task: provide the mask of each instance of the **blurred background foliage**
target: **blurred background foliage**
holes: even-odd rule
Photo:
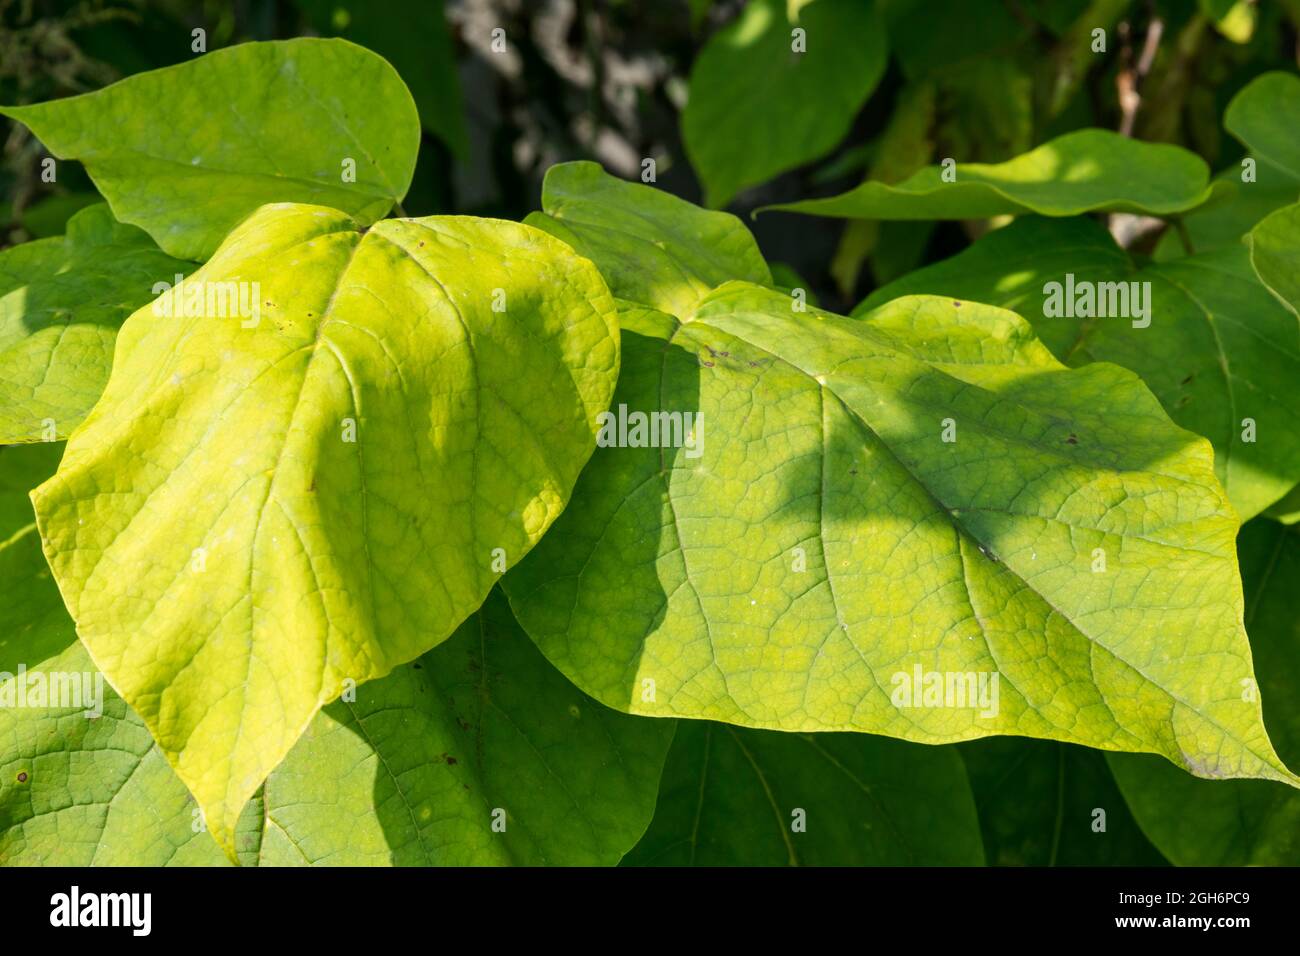
[[[416,176],[403,208],[407,214],[462,213],[520,219],[539,206],[541,177],[553,162],[593,158],[617,176],[640,178],[645,158],[654,159],[658,186],[696,202],[706,199],[747,217],[756,206],[840,192],[869,177],[894,182],[943,157],[997,163],[1067,130],[1096,125],[1191,148],[1219,171],[1239,161],[1243,147],[1223,131],[1220,117],[1233,94],[1262,71],[1296,67],[1299,0],[750,0],[389,0],[0,0],[0,103],[28,103],[96,89],[124,76],[193,58],[193,31],[203,29],[207,50],[245,41],[316,35],[346,37],[388,57],[410,87],[422,117],[424,136]],[[801,280],[824,306],[844,312],[879,284],[961,248],[988,223],[849,222],[774,214],[750,222],[763,250],[789,285]],[[22,127],[0,126],[0,245],[61,233],[68,216],[96,197],[76,163],[61,163],[57,184],[40,180],[41,147]],[[754,71],[746,51],[764,43],[789,44],[791,24],[806,24],[810,42],[836,44],[835,70]],[[1106,52],[1094,51],[1096,28],[1106,30]]]

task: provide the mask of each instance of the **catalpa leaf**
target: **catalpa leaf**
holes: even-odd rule
[[[1025,218],[990,233],[958,255],[915,272],[876,291],[854,311],[861,315],[900,295],[923,294],[949,295],[1014,309],[1032,323],[1040,338],[1063,363],[1076,366],[1099,360],[1117,363],[1139,374],[1177,424],[1210,439],[1215,449],[1215,470],[1238,514],[1248,519],[1285,495],[1300,479],[1300,397],[1291,385],[1300,374],[1300,323],[1259,284],[1241,244],[1139,268],[1099,224],[1086,219],[1060,220]]]
[[[1294,789],[1263,781],[1206,781],[1191,779],[1157,758],[1134,755],[1109,755],[1110,764],[1132,811],[1147,835],[1174,864],[1191,866],[1300,865],[1300,797]],[[1295,594],[1300,582],[1300,531],[1259,519],[1244,526],[1238,543],[1245,594],[1245,622],[1250,638],[1260,685],[1244,681],[1238,692],[1247,697],[1263,694],[1265,720],[1281,754],[1289,761],[1300,761],[1300,708],[1294,691],[1300,678],[1300,624],[1295,613]]]
[[[773,277],[752,235],[733,214],[704,210],[675,196],[609,176],[596,162],[573,162],[552,166],[545,176],[542,195],[544,212],[532,212],[525,221],[558,237],[586,257],[599,259],[601,272],[621,296],[674,314],[689,310],[704,294],[728,280],[739,279],[770,285]]]
[[[413,98],[386,60],[345,40],[302,38],[285,41],[247,43],[209,53],[189,62],[132,76],[99,91],[36,105],[0,108],[0,113],[27,125],[57,158],[80,160],[119,220],[140,226],[169,254],[192,260],[206,260],[238,222],[266,203],[287,201],[328,205],[352,215],[365,226],[383,217],[406,192],[413,174],[421,129]]]
[[[1101,752],[1069,744],[1012,737],[996,737],[957,745],[966,766],[979,815],[984,848],[991,866],[1164,866],[1168,863],[1148,841],[1132,817]],[[1187,777],[1172,767],[1171,774]]]
[[[902,299],[858,322],[810,310],[800,314],[782,293],[737,281],[718,288],[682,318],[630,305],[623,313],[624,368],[599,448],[575,489],[575,504],[504,583],[520,622],[546,655],[585,691],[613,707],[647,715],[695,717],[784,731],[860,730],[934,743],[1007,733],[1166,754],[1197,773],[1293,780],[1266,740],[1257,704],[1240,699],[1237,682],[1251,677],[1232,542],[1238,524],[1213,475],[1210,445],[1172,425],[1136,376],[1108,364],[1062,369],[1017,316],[998,309],[925,297]]]
[[[898,300],[859,323],[822,313],[793,314],[789,297],[745,283],[729,283],[705,298],[685,320],[650,311],[623,312],[624,364],[615,401],[619,422],[596,455],[578,482],[574,506],[505,583],[525,630],[557,666],[587,692],[614,707],[648,715],[698,717],[782,730],[861,730],[935,743],[1002,733],[1046,737],[1098,747],[1162,752],[1200,774],[1293,779],[1269,746],[1256,704],[1239,699],[1238,682],[1251,678],[1232,543],[1238,523],[1213,475],[1209,444],[1173,426],[1135,376],[1105,363],[1065,371],[1011,312],[927,296]],[[629,416],[656,412],[661,448]],[[952,684],[961,688],[925,698],[921,689]]]
[[[123,324],[111,379],[100,401],[73,435],[57,475],[33,493],[45,550],[83,641],[108,679],[143,719],[207,815],[212,832],[229,852],[238,812],[320,709],[350,685],[382,676],[443,640],[482,602],[495,579],[534,544],[558,514],[594,444],[595,416],[607,406],[618,369],[618,341],[612,301],[596,269],[561,243],[526,225],[461,217],[384,221],[367,230],[341,211],[285,203],[265,207],[235,230],[210,262],[158,303],[137,312]],[[225,288],[225,301],[202,294]]]
[[[614,864],[634,844],[649,822],[674,725],[620,715],[586,698],[542,658],[511,618],[504,599],[495,594],[441,646],[324,709],[241,815],[234,840],[243,865],[387,865]],[[101,716],[88,720],[81,706],[0,709],[0,859],[10,865],[224,865],[228,860],[204,829],[201,813],[138,717],[105,685]],[[39,674],[95,679],[95,668],[80,644],[72,643],[27,675],[31,687]]]
[[[1250,149],[1254,154],[1286,172],[1291,178],[1300,180],[1300,145],[1296,139],[1296,131],[1300,126],[1300,77],[1292,73],[1270,72],[1254,79],[1235,95],[1224,114],[1224,127]]]
[[[106,205],[100,204],[78,213],[69,221],[65,237],[39,240],[0,251],[0,444],[66,438],[99,397],[109,375],[117,329],[125,318],[154,297],[157,283],[171,284],[194,265],[165,255],[140,229],[115,222]]]
[[[755,0],[744,7],[737,19],[712,37],[698,56],[691,73],[688,100],[682,114],[682,136],[686,152],[703,183],[709,206],[724,206],[741,190],[764,182],[775,175],[825,155],[843,139],[861,107],[880,80],[887,62],[885,31],[872,0],[816,0],[799,8],[796,20],[788,18],[785,0]]]
[[[932,748],[865,734],[790,734],[734,727],[706,721],[681,721],[667,761],[654,818],[644,837],[624,860],[626,865],[710,866],[859,865],[981,865],[984,859],[974,803],[960,758],[949,748]]]
[[[1051,216],[1070,216],[1090,211],[1119,211],[1164,215],[1190,210],[1210,198],[1208,167],[1200,157],[1177,146],[1140,142],[1103,129],[1086,129],[1062,135],[1020,156],[999,164],[962,163],[928,166],[897,185],[870,180],[839,196],[768,206],[764,210],[778,210],[844,218],[896,220],[966,219],[1035,213]]]
[[[1251,263],[1258,277],[1291,312],[1295,318],[1300,316],[1300,204],[1293,204],[1268,215],[1253,228],[1247,237]]]

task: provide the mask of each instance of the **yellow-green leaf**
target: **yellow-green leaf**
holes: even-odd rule
[[[27,125],[57,158],[80,160],[119,220],[143,227],[167,253],[184,259],[205,260],[239,222],[263,204],[288,201],[326,205],[345,211],[367,226],[384,216],[405,193],[413,175],[421,125],[410,94],[387,60],[361,47],[341,39],[300,38],[286,41],[247,43],[208,53],[182,64],[132,76],[102,90],[36,105],[0,108],[0,113]]]
[[[240,226],[170,302],[181,316],[142,308],[121,327],[113,372],[103,397],[72,436],[57,475],[32,493],[46,553],[86,647],[112,684],[143,719],[204,810],[213,833],[229,852],[240,809],[312,720],[318,709],[355,684],[378,678],[444,640],[480,604],[501,572],[521,558],[559,514],[594,443],[596,414],[607,406],[618,367],[618,341],[610,295],[593,267],[558,241],[525,225],[461,217],[384,221],[366,230],[341,211],[287,203],[264,208]],[[213,313],[212,299],[194,315],[190,290],[212,290],[228,282],[242,293],[231,300],[257,308]]]
[[[746,282],[727,282],[675,316],[627,299],[637,290],[610,271],[612,292],[622,297],[623,367],[613,407],[629,427],[612,429],[579,480],[572,507],[503,584],[521,624],[546,655],[584,690],[613,707],[646,715],[691,717],[789,731],[858,730],[938,744],[1002,733],[1056,739],[1105,749],[1161,752],[1198,775],[1261,777],[1296,782],[1268,743],[1257,703],[1241,699],[1240,682],[1251,678],[1234,544],[1238,521],[1214,475],[1210,443],[1175,426],[1135,375],[1107,363],[1064,369],[1015,314],[970,302],[921,296],[896,300],[857,322],[805,307],[790,296]],[[584,250],[603,267],[603,249],[591,242]],[[647,416],[638,438],[631,414]]]
[[[1177,146],[1140,142],[1100,128],[1069,132],[1009,161],[996,164],[965,163],[958,157],[925,168],[896,185],[871,180],[841,195],[770,206],[765,209],[847,218],[894,220],[964,219],[1033,213],[1051,216],[1070,216],[1089,211],[1121,211],[1162,215],[1190,210],[1210,197],[1208,168],[1200,157]]]

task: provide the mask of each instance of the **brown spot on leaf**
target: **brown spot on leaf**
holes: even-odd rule
[[[25,772],[19,772],[17,776],[17,781],[20,783],[25,783],[28,779],[28,774]]]

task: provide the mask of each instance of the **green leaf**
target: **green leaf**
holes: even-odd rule
[[[640,843],[625,857],[625,865],[729,866],[978,865],[984,861],[974,804],[961,760],[951,748],[931,748],[864,734],[791,734],[739,728],[706,721],[681,721],[664,772],[655,818]]]
[[[383,679],[358,687],[355,700],[325,707],[241,816],[235,839],[244,865],[470,865],[529,864],[612,865],[637,841],[650,819],[674,724],[621,716],[588,699],[546,663],[514,623],[503,599],[495,595],[443,645]],[[78,707],[0,710],[0,858],[10,865],[223,865],[227,859],[204,830],[198,809],[140,719],[106,686],[101,717],[89,721]],[[96,673],[83,648],[75,642],[43,665],[42,673]],[[495,808],[505,810],[505,831],[492,830]]]
[[[899,220],[984,218],[1009,214],[1038,213],[1051,216],[1070,216],[1089,211],[1120,211],[1164,215],[1193,209],[1209,198],[1208,169],[1200,157],[1177,146],[1140,142],[1100,128],[1067,133],[1007,162],[989,165],[956,161],[954,182],[943,181],[943,165],[928,166],[897,185],[870,181],[837,196],[764,207],[761,211],[778,210],[844,218]]]
[[[45,550],[82,639],[112,684],[141,716],[204,809],[215,837],[228,851],[240,809],[320,709],[350,685],[383,676],[446,638],[481,603],[501,571],[521,558],[560,512],[594,444],[595,418],[608,404],[619,362],[613,303],[595,268],[547,235],[523,225],[465,217],[389,220],[365,230],[343,212],[287,203],[264,208],[240,226],[186,285],[184,318],[141,309],[121,327],[113,372],[103,397],[72,437],[57,475],[33,493]],[[240,282],[238,301],[260,303],[249,315],[190,310],[192,289],[209,290]]]
[[[1300,146],[1296,139],[1296,131],[1300,126],[1300,77],[1293,73],[1271,72],[1255,78],[1234,96],[1224,115],[1224,127],[1260,158],[1282,169],[1293,179],[1300,179]]]
[[[1247,236],[1251,263],[1258,277],[1296,317],[1300,317],[1300,230],[1300,204],[1293,204],[1270,214],[1257,224]]]
[[[204,261],[238,223],[263,204],[286,201],[325,204],[351,214],[365,226],[383,217],[410,186],[419,142],[419,118],[411,96],[393,68],[380,57],[345,40],[302,38],[285,41],[247,43],[208,53],[186,63],[132,76],[100,91],[36,105],[0,108],[0,113],[27,125],[57,158],[80,160],[119,220],[140,226],[170,255]],[[343,178],[349,160],[355,164],[355,182]]]
[[[164,255],[141,230],[115,222],[106,205],[100,204],[73,215],[65,237],[40,240],[0,251],[0,444],[64,438],[79,424],[101,393],[109,375],[117,330],[125,317],[154,298],[155,282],[175,283],[175,277],[193,269],[193,264]]]
[[[597,260],[603,275],[617,295],[676,314],[687,311],[708,291],[733,278],[771,285],[772,276],[753,237],[735,215],[705,210],[670,194],[610,176],[595,162],[574,162],[552,166],[545,176],[542,199],[545,212],[533,212],[525,221],[560,238],[584,256]]]
[[[1300,373],[1300,329],[1295,316],[1280,306],[1256,280],[1245,248],[1239,245],[1139,268],[1099,224],[1090,221],[1025,218],[990,233],[955,257],[914,272],[874,293],[854,311],[862,313],[896,297],[923,293],[958,297],[1014,309],[1031,322],[1043,342],[1064,362],[1078,367],[1092,361],[1114,362],[1140,375],[1176,423],[1210,439],[1216,449],[1215,469],[1239,515],[1248,518],[1267,508],[1300,480],[1300,396],[1291,385]],[[1133,327],[1145,319],[1047,317],[1048,283],[1058,283],[1067,299],[1066,275],[1074,275],[1074,289],[1088,288],[1082,283],[1149,282],[1147,327]],[[1247,423],[1254,421],[1253,442]]]
[[[1002,736],[957,745],[968,769],[990,865],[1004,866],[1161,866],[1167,863],[1148,842],[1129,811],[1101,753],[1072,745]]]
[[[316,29],[324,35],[338,35],[377,52],[390,61],[407,85],[418,108],[422,125],[443,140],[461,157],[466,157],[468,145],[454,51],[442,5],[428,5],[415,13],[405,0],[299,0],[299,4],[307,13]]]
[[[601,447],[579,480],[573,503],[538,547],[504,581],[522,626],[554,664],[593,697],[621,710],[794,731],[859,730],[936,744],[1007,732],[1101,747],[1166,753],[1196,773],[1294,780],[1270,749],[1256,705],[1239,700],[1232,689],[1249,676],[1232,544],[1238,524],[1213,475],[1210,445],[1173,426],[1135,376],[1108,364],[1063,370],[1016,315],[997,309],[924,297],[902,299],[858,322],[818,312],[792,313],[790,297],[746,283],[727,283],[682,319],[629,305],[622,314],[624,358],[614,406],[632,412],[692,413],[675,447]],[[985,690],[933,708],[897,693],[920,670],[919,684],[955,675]]]
[[[884,28],[873,3],[862,0],[817,0],[800,8],[797,25],[788,19],[785,0],[752,0],[735,21],[712,37],[698,56],[691,74],[688,101],[681,118],[684,147],[704,186],[709,206],[725,206],[738,192],[829,153],[846,135],[854,118],[883,75],[887,59]],[[796,52],[795,29],[803,31],[804,51]]]
[[[1130,808],[1147,835],[1174,864],[1191,866],[1300,865],[1300,796],[1293,789],[1262,781],[1199,781],[1188,777],[1157,758],[1112,754],[1109,761]],[[1246,597],[1245,614],[1268,726],[1281,754],[1290,761],[1300,760],[1300,705],[1295,692],[1300,683],[1300,621],[1295,612],[1295,593],[1300,584],[1300,531],[1260,519],[1243,527],[1239,543],[1241,568]],[[1242,696],[1255,692],[1253,684],[1242,684],[1237,689]]]

